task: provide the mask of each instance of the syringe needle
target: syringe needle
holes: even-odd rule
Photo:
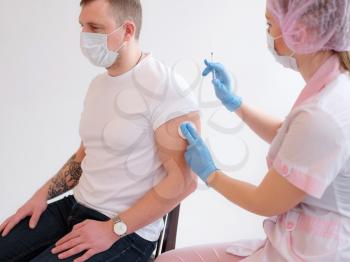
[[[211,61],[213,64],[214,60],[214,54],[215,53],[211,52]],[[213,75],[213,79],[216,79],[216,76],[215,69],[213,69],[212,74]]]

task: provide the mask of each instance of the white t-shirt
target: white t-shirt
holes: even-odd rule
[[[79,132],[87,154],[81,164],[83,172],[78,185],[73,190],[75,199],[81,204],[96,210],[111,218],[131,207],[166,176],[166,172],[158,156],[154,133],[156,129],[169,120],[198,110],[198,105],[192,95],[187,92],[188,87],[186,81],[149,54],[135,68],[120,76],[116,77],[109,76],[107,72],[98,76],[92,81],[84,101],[84,106],[81,116]],[[136,231],[138,235],[150,241],[156,241],[164,225],[163,220],[160,219]]]

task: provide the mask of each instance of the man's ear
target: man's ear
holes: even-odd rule
[[[136,26],[134,22],[129,20],[125,22],[125,41],[129,41],[135,38],[136,28]]]

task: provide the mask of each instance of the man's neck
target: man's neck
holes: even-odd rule
[[[109,68],[107,70],[109,75],[113,77],[119,76],[129,71],[136,66],[141,59],[142,53],[141,49],[138,43],[130,43],[130,44],[124,47],[120,52],[120,54],[115,64],[114,64]]]

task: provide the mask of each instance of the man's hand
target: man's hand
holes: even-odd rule
[[[65,236],[56,242],[56,247],[51,250],[53,254],[59,253],[58,258],[63,259],[70,257],[79,253],[86,250],[84,254],[78,258],[73,261],[75,262],[81,262],[87,260],[94,255],[100,253],[109,249],[115,242],[119,240],[119,237],[114,233],[113,228],[114,223],[112,220],[104,221],[104,222],[92,220],[87,220],[75,225],[70,233]]]
[[[47,206],[47,193],[43,193],[38,191],[33,197],[26,202],[23,206],[18,209],[16,213],[5,220],[0,226],[0,232],[2,232],[2,236],[4,237],[23,219],[29,216],[31,217],[29,223],[30,229],[34,229],[36,226],[42,213],[46,210]]]

